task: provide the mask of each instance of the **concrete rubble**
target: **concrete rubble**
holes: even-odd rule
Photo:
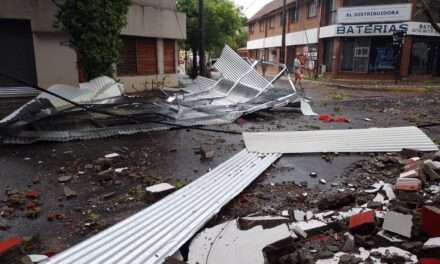
[[[355,201],[355,195],[346,193],[322,195],[318,210],[306,210],[294,208],[280,211],[278,216],[264,215],[240,218],[232,222],[227,222],[203,231],[190,243],[189,263],[217,263],[222,255],[231,254],[237,258],[227,256],[227,263],[244,263],[245,256],[254,254],[253,263],[395,263],[432,263],[427,260],[440,261],[440,242],[439,238],[440,208],[428,204],[431,199],[439,193],[430,191],[437,182],[425,174],[425,166],[433,166],[417,156],[401,162],[401,171],[395,175],[394,183],[380,181],[356,191],[370,197],[370,201],[366,200],[360,207],[351,207]],[[241,244],[240,226],[245,226],[245,230],[252,228],[256,232],[254,236],[262,243],[267,240],[266,248],[261,244],[254,248],[247,243]],[[279,241],[273,241],[268,228],[285,228],[287,223],[288,230]],[[221,231],[226,229],[235,229],[230,233]],[[217,235],[220,241],[224,239],[224,244],[215,240]],[[244,252],[240,256],[233,252]],[[234,224],[241,221],[246,224]]]

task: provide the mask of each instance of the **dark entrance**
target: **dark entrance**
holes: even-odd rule
[[[30,20],[0,19],[0,72],[24,80],[33,85],[37,84],[35,61],[33,42]],[[0,87],[13,87],[15,86],[20,87],[24,85],[11,80],[4,77],[0,76]]]
[[[440,40],[437,38],[425,38],[421,37],[419,38],[415,38],[413,44],[411,55],[411,73],[414,74],[440,76]]]

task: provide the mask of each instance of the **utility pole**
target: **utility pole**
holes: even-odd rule
[[[283,0],[283,5],[281,21],[282,19],[282,43],[280,55],[280,61],[279,59],[280,64],[285,64],[285,60],[286,44],[286,20],[287,12],[286,10],[287,0]]]
[[[200,75],[205,76],[206,76],[206,72],[205,51],[205,33],[204,12],[204,4],[203,0],[199,0],[199,49],[198,54],[199,52]]]

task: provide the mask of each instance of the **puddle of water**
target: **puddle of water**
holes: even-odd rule
[[[331,188],[331,183],[338,182],[338,178],[342,175],[347,168],[355,162],[368,158],[364,155],[354,154],[340,154],[339,156],[335,156],[331,162],[328,162],[322,158],[320,154],[315,154],[311,155],[285,155],[276,163],[276,167],[269,171],[271,176],[265,179],[263,183],[271,183],[294,182],[299,185],[302,182],[307,182],[309,188],[319,187],[319,189],[326,190]],[[318,176],[314,177],[310,176],[311,172],[316,172]],[[325,184],[320,183],[320,179],[324,179],[328,182]]]

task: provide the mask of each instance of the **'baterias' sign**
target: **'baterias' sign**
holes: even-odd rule
[[[377,35],[392,35],[396,31],[402,31],[407,32],[409,27],[408,23],[398,23],[396,24],[367,24],[345,25],[338,25],[336,29],[336,35],[345,36],[367,36],[372,35],[370,36]]]

